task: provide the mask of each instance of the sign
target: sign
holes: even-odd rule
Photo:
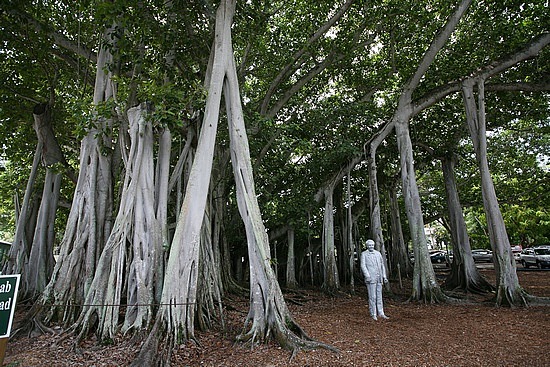
[[[0,275],[0,338],[5,338],[9,337],[11,329],[14,313],[20,278],[19,274],[14,275]]]

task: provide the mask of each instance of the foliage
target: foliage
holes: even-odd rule
[[[362,155],[365,144],[391,116],[404,83],[411,77],[422,55],[458,2],[449,0],[413,1],[382,0],[354,2],[341,18],[318,38],[313,37],[345,2],[238,0],[233,30],[233,39],[259,203],[269,230],[291,225],[296,229],[298,253],[309,235],[321,236],[321,205],[313,199],[320,187],[354,158]],[[0,174],[3,189],[0,195],[0,231],[13,232],[13,195],[16,190],[21,196],[37,141],[32,126],[32,107],[39,102],[53,102],[53,127],[70,164],[77,169],[80,141],[99,115],[104,117],[123,112],[137,102],[149,102],[156,127],[170,126],[176,142],[185,140],[185,130],[202,111],[206,93],[203,86],[212,39],[213,15],[217,3],[212,1],[29,1],[5,0],[0,9],[0,78],[0,147],[9,164]],[[490,91],[491,84],[547,82],[550,51],[546,48],[538,57],[513,67],[488,82],[487,103],[490,165],[512,243],[536,243],[550,240],[548,210],[542,203],[548,203],[549,115],[548,92]],[[417,101],[520,48],[547,29],[550,16],[542,1],[493,0],[473,3],[468,14],[434,62],[413,97]],[[460,93],[453,93],[416,115],[410,126],[424,215],[431,220],[446,216],[445,196],[439,159],[448,154],[458,154],[457,179],[474,247],[488,247],[477,169],[464,119],[463,105]],[[117,100],[93,106],[93,76],[100,29],[111,25],[118,57],[108,68],[116,74]],[[388,138],[378,151],[380,195],[396,185],[399,167],[395,137]],[[226,189],[228,210],[225,235],[237,254],[245,250],[244,231],[238,219],[231,180]],[[352,172],[352,194],[354,204],[368,196],[368,179],[364,164],[358,164]],[[68,204],[74,187],[65,180],[61,200]],[[223,129],[217,138],[221,151],[228,146],[227,132]],[[358,220],[366,231],[369,219],[366,214]],[[72,48],[64,46],[56,37],[62,35]],[[288,67],[289,72],[276,84],[275,80]],[[177,158],[179,145],[174,143],[173,158]]]

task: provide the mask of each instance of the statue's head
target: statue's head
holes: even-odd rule
[[[374,251],[375,242],[372,240],[370,239],[366,241],[366,246],[368,251]]]

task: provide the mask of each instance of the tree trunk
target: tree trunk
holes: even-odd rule
[[[400,210],[397,195],[397,190],[394,186],[390,191],[389,195],[390,205],[392,246],[391,247],[391,262],[393,265],[392,269],[399,269],[400,274],[408,276],[412,274],[412,269],[407,247],[403,235],[402,226],[400,216]]]
[[[132,366],[153,366],[158,362],[162,363],[170,358],[172,349],[179,343],[194,338],[195,319],[197,307],[197,300],[201,230],[203,224],[211,176],[223,81],[225,77],[230,41],[230,27],[233,13],[220,6],[217,12],[214,44],[212,48],[205,84],[208,90],[204,115],[195,156],[192,163],[182,204],[177,220],[176,228],[171,244],[162,291],[161,302],[153,328],[142,346],[136,359],[132,362]],[[161,354],[158,353],[160,339],[164,339]]]
[[[213,230],[214,234],[213,243],[217,245],[219,260],[218,258],[222,287],[224,291],[232,293],[248,292],[248,290],[239,285],[234,274],[242,275],[242,263],[240,260],[241,256],[238,254],[233,254],[236,263],[240,266],[232,272],[232,256],[227,239],[225,237],[225,232],[223,226],[224,218],[224,214],[227,210],[226,176],[226,172],[229,162],[229,150],[225,150],[221,153],[218,148],[218,158],[215,163],[213,175],[215,183],[212,201],[214,217]]]
[[[30,223],[36,223],[36,218],[32,219],[33,211],[32,204],[36,201],[32,198],[36,196],[35,189],[35,184],[41,157],[42,143],[38,141],[29,177],[23,198],[23,202],[20,206],[20,211],[17,217],[15,237],[8,254],[8,259],[2,270],[2,274],[22,274],[28,267],[29,256],[31,249],[34,226],[29,226]],[[21,279],[19,291],[21,295],[26,295],[28,287],[25,278]]]
[[[255,190],[247,136],[241,104],[236,70],[233,57],[231,56],[228,61],[227,77],[224,86],[224,90],[230,135],[232,162],[236,184],[238,207],[246,229],[250,266],[250,297],[251,303],[245,326],[245,330],[238,340],[253,343],[260,341],[266,341],[270,338],[274,338],[283,348],[294,351],[300,349],[310,349],[320,347],[333,348],[318,342],[312,341],[292,318],[284,300],[282,293],[271,265],[268,236],[262,220]],[[225,1],[227,8],[234,10],[234,1]],[[229,43],[230,55],[232,54],[232,47]],[[250,328],[246,331],[248,324]]]
[[[453,243],[453,260],[451,266],[451,271],[445,282],[445,288],[452,290],[459,289],[467,292],[482,293],[494,290],[494,287],[485,280],[478,271],[472,256],[469,238],[459,198],[454,171],[456,160],[456,156],[447,156],[442,160],[442,164],[449,214],[450,226]]]
[[[33,111],[34,121],[33,126],[42,147],[41,157],[43,164],[46,168],[46,174],[42,197],[38,214],[32,246],[29,258],[29,267],[23,274],[24,281],[27,285],[27,296],[35,299],[43,292],[49,281],[55,264],[53,252],[55,237],[55,222],[62,176],[52,166],[59,163],[67,167],[68,165],[53,132],[51,117],[51,106],[47,103],[36,105]],[[72,169],[66,172],[73,178]]]
[[[468,126],[473,144],[481,177],[483,202],[486,215],[490,241],[493,252],[493,259],[496,275],[496,285],[497,289],[496,298],[497,305],[506,305],[517,306],[526,304],[524,292],[520,286],[516,271],[516,267],[508,237],[491,176],[487,158],[486,122],[485,107],[484,80],[480,78],[479,80],[471,79],[464,80],[462,88]],[[476,84],[478,89],[477,105],[473,89]]]
[[[60,246],[60,255],[49,283],[42,295],[40,304],[52,304],[47,313],[46,319],[56,318],[70,325],[77,319],[95,274],[98,260],[106,240],[111,231],[112,199],[111,153],[111,121],[98,115],[94,127],[89,130],[81,145],[79,176],[63,239]],[[112,61],[112,57],[108,50],[111,42],[108,29],[104,34],[105,45],[99,51],[93,102],[96,106],[114,96],[114,87],[108,67]]]
[[[204,119],[202,124],[196,153],[191,169],[181,210],[170,250],[163,289],[161,305],[157,322],[166,323],[168,333],[172,342],[194,338],[194,325],[196,307],[198,270],[201,230],[205,212],[213,161],[214,150],[223,82],[228,55],[227,44],[229,40],[229,28],[223,29],[224,13],[216,19],[216,37],[213,49],[211,76],[206,77],[209,81]]]
[[[90,328],[97,322],[98,335],[102,338],[114,339],[119,327],[119,313],[122,297],[126,302],[126,312],[122,329],[125,333],[130,330],[139,331],[151,325],[153,318],[153,307],[157,290],[160,285],[155,282],[162,257],[162,230],[155,213],[154,183],[153,138],[152,124],[146,117],[141,105],[128,110],[128,116],[130,131],[130,149],[118,215],[99,261],[96,273],[86,298],[86,304],[76,326],[81,329],[81,336],[85,336]],[[112,305],[105,308],[101,305]]]
[[[28,267],[21,272],[24,284],[26,285],[24,296],[35,300],[44,290],[51,276],[55,262],[53,254],[53,248],[55,237],[54,225],[56,216],[57,205],[59,199],[61,180],[61,174],[56,172],[51,168],[47,168],[43,192],[37,219],[34,236],[28,262]]]
[[[312,287],[314,284],[315,276],[313,262],[314,264],[314,253],[311,244],[311,231],[310,227],[311,219],[311,215],[309,211],[308,212],[308,257],[309,271],[311,283]]]
[[[404,197],[407,216],[409,223],[409,227],[413,244],[415,261],[413,275],[413,287],[411,299],[416,300],[420,300],[426,303],[440,302],[444,300],[444,296],[438,284],[429,256],[426,237],[424,230],[424,224],[421,206],[421,202],[414,170],[412,145],[409,134],[408,118],[404,119],[398,115],[395,126],[400,156],[402,186]]]
[[[235,0],[222,0],[217,11],[211,73],[207,78],[209,82],[205,113],[196,154],[191,171],[182,209],[171,248],[163,290],[161,305],[155,324],[132,366],[152,365],[158,357],[159,333],[167,333],[169,343],[164,343],[168,353],[164,357],[169,358],[173,346],[182,341],[194,337],[194,322],[197,303],[197,286],[201,229],[204,216],[211,174],[222,87],[225,97],[229,126],[231,155],[237,192],[237,203],[246,228],[250,265],[250,296],[251,304],[245,327],[251,324],[250,329],[241,335],[240,340],[254,342],[274,337],[283,347],[294,350],[299,347],[316,347],[324,345],[310,340],[292,320],[271,265],[268,237],[262,221],[255,193],[249,153],[231,41],[231,27],[235,6]]]
[[[297,288],[298,284],[296,278],[295,263],[294,240],[295,236],[294,235],[294,231],[291,227],[287,232],[288,246],[287,260],[286,275],[286,288]]]
[[[155,196],[154,200],[156,216],[161,232],[161,253],[162,257],[158,263],[158,267],[154,272],[155,279],[154,283],[157,284],[155,295],[155,303],[160,303],[162,292],[161,286],[164,280],[165,266],[164,255],[168,250],[170,242],[168,223],[168,203],[169,191],[170,165],[171,143],[172,135],[169,127],[164,127],[160,136],[159,143],[159,148],[156,169],[155,192]]]
[[[389,274],[386,250],[383,237],[379,195],[378,184],[376,160],[376,152],[379,145],[391,130],[388,126],[370,142],[369,148],[368,163],[369,185],[370,223],[371,223],[370,232],[370,236],[375,243],[375,247],[382,255],[384,265],[386,269],[386,273]],[[389,282],[384,286],[388,290],[390,289]]]
[[[322,287],[326,292],[331,293],[337,292],[340,288],[338,270],[336,262],[335,251],[334,226],[334,207],[333,203],[334,189],[334,183],[325,188],[324,196],[325,198],[325,205],[323,227],[323,263],[324,281]]]
[[[200,245],[199,268],[199,275],[197,281],[197,303],[196,307],[197,317],[197,324],[201,330],[206,330],[210,328],[212,324],[212,320],[217,312],[223,326],[222,302],[223,286],[220,268],[221,264],[219,261],[218,251],[219,242],[214,242],[214,237],[212,231],[214,227],[212,216],[213,208],[211,199],[206,207],[202,229]],[[212,199],[212,192],[209,198]],[[215,187],[212,183],[211,187]]]
[[[30,298],[34,300],[43,292],[51,276],[55,262],[53,255],[53,247],[55,236],[54,229],[55,217],[60,190],[61,174],[56,173],[50,166],[59,163],[67,164],[55,137],[51,125],[50,104],[44,103],[35,105],[33,112],[34,121],[33,126],[38,138],[38,142],[25,194],[21,213],[18,219],[15,239],[9,253],[9,258],[3,270],[8,274],[22,274],[19,292],[22,299]],[[34,187],[40,160],[46,168],[46,175],[42,194],[39,198],[34,191]],[[31,208],[39,202],[38,212]]]
[[[353,231],[354,223],[352,213],[351,190],[351,169],[348,169],[346,190],[347,194],[347,212],[346,221],[347,225],[345,237],[346,237],[347,248],[348,252],[347,255],[350,277],[350,289],[352,294],[356,293],[355,292],[355,282],[354,278],[355,268],[355,261],[356,249],[353,236]],[[357,251],[357,256],[359,256],[359,251]]]
[[[449,18],[444,27],[437,35],[425,53],[414,74],[404,87],[398,103],[397,109],[392,119],[395,128],[399,152],[402,183],[402,189],[405,201],[406,212],[413,244],[415,260],[413,275],[413,287],[411,299],[427,302],[442,302],[445,298],[436,280],[434,271],[429,257],[419,194],[415,175],[412,145],[409,132],[409,122],[413,114],[412,95],[435,58],[437,54],[450,37],[463,15],[469,7],[471,0],[462,0],[455,11]]]

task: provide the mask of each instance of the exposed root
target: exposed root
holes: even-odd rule
[[[457,305],[470,304],[476,304],[477,302],[467,299],[456,297],[446,294],[444,294],[444,303]]]
[[[330,297],[336,298],[347,297],[348,295],[348,294],[339,289],[334,289],[322,288],[324,294],[325,294]]]
[[[414,292],[408,299],[407,303],[417,302],[425,304],[434,304],[445,303],[450,302],[451,298],[445,295],[441,289],[437,288],[438,289],[434,288],[425,290],[420,294]]]
[[[550,297],[541,297],[532,295],[528,293],[522,288],[514,292],[510,292],[503,290],[499,293],[498,292],[493,300],[497,307],[508,307],[512,308],[519,307],[542,306],[550,306]]]
[[[509,288],[502,286],[496,291],[495,302],[496,306],[498,307],[502,306],[514,308],[517,307],[528,307],[529,305],[526,297],[528,294],[524,290],[519,287]]]
[[[19,334],[24,334],[30,337],[34,335],[49,334],[53,335],[57,335],[61,333],[63,329],[59,328],[59,329],[47,327],[42,321],[41,315],[43,310],[43,306],[39,303],[35,303],[30,309],[20,323],[14,329],[11,334],[12,339]]]
[[[283,294],[284,292],[284,297],[285,301],[290,302],[297,305],[302,306],[306,303],[311,301],[312,299],[312,295],[305,291],[304,290],[294,289],[285,288]]]
[[[286,301],[299,306],[303,306],[304,304],[304,303],[293,298],[285,298]]]
[[[550,297],[544,297],[534,296],[527,293],[525,293],[524,296],[527,301],[529,306],[550,306]]]
[[[298,350],[296,349],[294,349],[291,354],[290,358],[289,359],[289,363],[293,361],[294,357],[298,354]]]
[[[278,328],[272,326],[271,330],[274,340],[283,348],[291,352],[290,360],[292,360],[300,350],[305,350],[325,349],[337,353],[341,352],[338,349],[328,344],[310,338],[300,326],[294,322],[289,322],[288,325]],[[253,327],[247,332],[237,336],[237,342],[248,345],[252,348],[257,344],[263,342],[267,342],[268,338],[262,335],[260,331]]]
[[[227,294],[235,294],[241,296],[247,296],[249,293],[249,289],[240,285],[233,280],[231,280],[228,285],[226,290]]]
[[[166,360],[168,364],[172,351],[171,343],[167,343],[169,347],[167,352],[159,353],[158,349],[159,347],[159,340],[161,337],[160,333],[159,320],[157,319],[151,331],[143,343],[137,356],[130,365],[130,367],[152,367],[162,365],[162,359]],[[161,358],[167,356],[167,358]]]
[[[466,293],[470,293],[474,294],[481,295],[493,292],[497,289],[481,276],[476,279],[469,280],[465,279],[458,280],[448,277],[443,285],[443,288],[452,292],[459,291],[463,291]]]
[[[478,302],[461,297],[457,294],[447,294],[441,291],[441,294],[437,296],[427,297],[423,297],[419,299],[412,296],[407,299],[404,303],[407,304],[413,303],[426,304],[441,304],[464,305],[474,305],[478,303]]]
[[[19,334],[26,334],[28,338],[38,335],[46,334],[55,335],[59,335],[62,331],[62,329],[51,328],[42,323],[38,318],[34,317],[23,321],[25,322],[21,325],[11,333],[11,337],[14,337]]]

